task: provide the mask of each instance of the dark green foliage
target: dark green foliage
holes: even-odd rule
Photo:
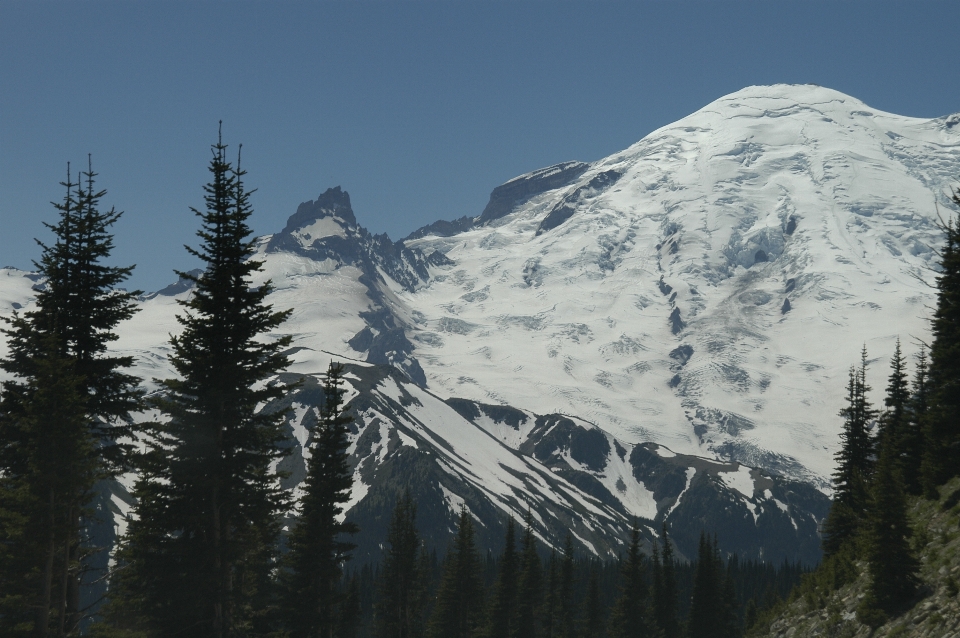
[[[922,481],[921,466],[925,446],[924,429],[928,407],[928,394],[926,381],[927,375],[927,360],[925,348],[921,345],[921,350],[918,356],[909,400],[907,406],[907,416],[901,441],[901,466],[903,474],[904,489],[910,494],[917,495],[922,494]]]
[[[341,536],[359,531],[355,524],[339,521],[343,513],[343,505],[349,501],[353,480],[347,452],[348,440],[348,424],[353,420],[344,414],[343,365],[330,362],[324,384],[324,399],[319,421],[310,449],[311,453],[297,520],[288,540],[289,551],[284,562],[289,571],[284,589],[284,623],[293,638],[320,636],[330,636],[337,625],[344,594],[339,589],[343,574],[342,566],[355,546],[345,541]]]
[[[901,483],[893,446],[884,446],[881,452],[872,494],[867,555],[868,566],[871,577],[870,591],[877,607],[887,613],[893,613],[910,600],[917,589],[919,564],[912,552],[909,541],[912,531],[907,518],[905,497]]]
[[[945,235],[945,245],[940,251],[940,271],[936,279],[938,292],[937,305],[932,322],[932,338],[928,376],[929,407],[926,417],[923,475],[924,491],[931,498],[936,498],[936,487],[960,472],[960,384],[960,226],[955,219],[951,219],[942,226]],[[953,201],[960,206],[960,189],[954,193]]]
[[[376,606],[378,634],[381,638],[419,638],[424,635],[424,615],[427,591],[425,556],[416,526],[416,505],[408,492],[398,498],[389,529],[382,573],[379,584],[379,599]]]
[[[653,594],[656,623],[665,638],[679,638],[682,632],[678,617],[677,602],[677,589],[674,554],[668,533],[666,523],[662,525],[661,542],[663,546],[662,559],[657,543],[653,549]]]
[[[732,562],[725,571],[716,540],[712,539],[701,533],[688,625],[688,638],[736,638],[740,633],[735,587],[732,576]]]
[[[21,459],[18,474],[0,477],[0,515],[4,524],[1,534],[4,560],[0,568],[0,632],[6,636],[61,636],[75,631],[81,619],[81,611],[78,606],[82,548],[79,532],[83,505],[88,501],[100,468],[96,454],[96,440],[90,433],[80,379],[74,372],[73,360],[60,354],[51,338],[49,356],[34,356],[32,362],[33,375],[25,380],[30,390],[17,407],[16,416],[3,414],[2,426],[16,428]]]
[[[220,141],[212,147],[211,182],[205,186],[205,211],[193,211],[201,218],[200,249],[187,249],[207,265],[200,276],[178,273],[195,284],[194,294],[184,303],[185,313],[177,317],[184,331],[171,339],[171,361],[180,378],[162,381],[163,392],[153,402],[170,420],[145,426],[148,448],[139,461],[141,474],[135,488],[137,520],[132,521],[119,558],[127,564],[114,588],[124,604],[118,605],[118,617],[137,617],[153,635],[212,637],[267,634],[270,630],[270,612],[276,605],[271,574],[276,568],[276,543],[279,533],[279,514],[287,502],[271,465],[283,455],[282,413],[259,413],[257,407],[283,395],[283,386],[265,382],[285,367],[289,337],[267,340],[261,337],[281,325],[290,312],[276,312],[264,302],[272,288],[269,283],[254,287],[250,281],[262,263],[248,259],[255,253],[247,220],[252,212],[239,163],[235,169],[225,158],[226,147]]]
[[[560,635],[561,629],[560,615],[561,611],[560,592],[560,570],[555,549],[552,550],[548,560],[546,586],[544,594],[542,621],[542,633],[544,638],[556,638]]]
[[[480,559],[475,546],[473,525],[471,515],[462,507],[459,520],[457,536],[446,556],[443,572],[427,634],[432,638],[474,638],[480,636],[483,627],[484,613],[484,595]]]
[[[542,590],[542,568],[540,559],[538,555],[532,528],[532,520],[528,513],[519,556],[520,567],[516,604],[516,623],[513,635],[517,638],[535,638],[539,636]],[[564,609],[569,617],[571,613],[570,604]],[[572,555],[570,556],[570,571],[572,579]],[[568,546],[572,554],[572,544],[568,538]]]
[[[591,561],[589,569],[589,579],[586,596],[584,600],[582,612],[581,634],[582,638],[604,638],[605,634],[605,611],[601,597],[599,578],[599,571],[597,565]]]
[[[511,518],[507,523],[504,551],[500,559],[498,578],[494,590],[491,605],[487,635],[491,638],[513,638],[516,626],[517,582],[519,574],[519,568],[515,545],[515,524]]]
[[[559,561],[559,578],[558,599],[560,608],[558,616],[559,621],[557,637],[565,638],[572,638],[575,634],[575,612],[576,606],[574,600],[574,550],[572,536],[568,533],[565,538],[563,553]]]
[[[876,414],[866,397],[871,388],[866,384],[866,348],[861,352],[861,364],[858,370],[851,367],[847,390],[847,405],[839,412],[844,421],[841,437],[841,448],[836,456],[837,468],[833,477],[836,489],[832,506],[823,527],[823,549],[826,556],[837,553],[845,545],[855,540],[865,522],[869,496],[869,482],[872,478],[874,462],[874,442],[870,436],[868,426]]]
[[[99,550],[84,538],[94,484],[123,465],[126,447],[117,445],[114,437],[126,432],[130,412],[139,406],[138,380],[121,371],[132,364],[132,357],[111,357],[106,348],[117,338],[113,331],[118,323],[134,314],[133,300],[138,293],[115,289],[133,270],[102,265],[114,247],[109,229],[121,215],[117,211],[100,212],[100,200],[106,192],[94,190],[95,173],[89,167],[79,183],[73,183],[68,171],[65,199],[57,205],[58,223],[46,225],[56,235],[53,245],[40,244],[43,253],[35,266],[43,278],[33,309],[5,321],[8,355],[0,366],[9,376],[0,393],[0,539],[4,561],[0,561],[0,624],[5,636],[27,631],[40,636],[75,633],[86,612],[81,607],[82,585],[103,575],[89,573],[89,558]]]
[[[658,635],[649,593],[648,585],[643,562],[644,558],[640,548],[640,529],[635,525],[632,531],[632,537],[626,556],[621,561],[620,592],[612,611],[610,623],[610,635],[614,638],[647,638]]]
[[[896,343],[895,351],[891,361],[891,370],[884,400],[885,410],[881,415],[879,421],[879,431],[877,437],[877,445],[881,447],[886,446],[892,446],[896,451],[895,456],[899,465],[904,441],[907,434],[908,406],[910,395],[906,363],[902,353],[899,337]]]

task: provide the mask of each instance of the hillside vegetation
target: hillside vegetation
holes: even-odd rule
[[[858,619],[857,609],[868,594],[870,582],[866,562],[837,560],[811,575],[794,592],[790,600],[779,607],[770,615],[759,620],[747,634],[751,638],[798,638],[813,636],[853,638],[912,637],[937,638],[960,635],[960,505],[960,479],[955,478],[940,488],[940,498],[936,500],[916,498],[910,500],[909,515],[914,532],[912,542],[921,564],[919,574],[921,585],[915,598],[904,603],[908,610],[873,629]],[[832,585],[845,583],[836,590]]]

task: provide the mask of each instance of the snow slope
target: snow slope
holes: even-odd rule
[[[435,392],[535,410],[575,414],[628,441],[654,440],[688,453],[717,454],[822,483],[830,474],[847,371],[864,343],[873,359],[871,382],[880,389],[898,335],[910,353],[924,336],[933,293],[916,278],[930,280],[938,243],[937,204],[946,214],[948,187],[960,183],[960,117],[921,120],[879,112],[850,97],[818,86],[781,86],[745,88],[651,134],[628,149],[592,164],[574,183],[532,197],[504,217],[448,237],[428,235],[406,243],[425,252],[440,250],[452,261],[414,291],[395,289],[402,302],[423,314],[413,331],[418,357]]]

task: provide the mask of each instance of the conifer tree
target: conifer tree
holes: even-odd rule
[[[515,524],[511,517],[507,522],[504,551],[500,559],[499,570],[491,604],[489,623],[487,633],[490,638],[513,638],[516,626],[517,596],[517,583],[519,572],[519,568],[515,545]]]
[[[891,445],[894,453],[894,457],[899,465],[907,430],[907,414],[910,395],[906,362],[902,354],[901,345],[898,337],[894,354],[891,360],[891,371],[886,390],[884,404],[886,409],[879,420],[879,431],[877,437],[877,446]]]
[[[284,414],[258,411],[259,406],[284,394],[284,387],[267,381],[286,366],[289,337],[261,339],[288,318],[290,311],[276,312],[265,301],[273,286],[252,284],[251,277],[261,269],[261,263],[252,259],[254,244],[247,221],[252,212],[238,157],[235,169],[226,159],[226,146],[219,140],[212,148],[211,181],[205,187],[205,211],[192,210],[201,218],[201,248],[187,250],[207,265],[202,274],[177,273],[196,286],[191,298],[180,303],[186,311],[177,318],[184,330],[171,338],[171,363],[180,377],[161,382],[163,391],[154,403],[170,420],[145,427],[149,447],[141,461],[141,477],[134,488],[138,503],[120,559],[127,563],[117,590],[129,594],[127,612],[139,611],[148,630],[166,636],[221,638],[268,633],[268,612],[275,604],[270,575],[276,567],[276,542],[279,535],[279,514],[287,503],[273,468],[284,453],[279,445],[284,438],[281,427]]]
[[[907,515],[905,498],[896,461],[894,446],[886,445],[882,447],[872,494],[867,555],[868,566],[871,577],[870,593],[882,611],[889,613],[896,611],[911,599],[917,588],[919,564],[910,547],[909,540],[912,532]]]
[[[388,547],[385,554],[379,586],[379,599],[376,606],[378,634],[381,638],[419,638],[424,635],[424,615],[427,574],[422,559],[422,544],[416,526],[416,506],[411,494],[407,492],[398,498],[388,532]]]
[[[343,574],[342,567],[355,545],[344,540],[342,535],[355,533],[359,530],[354,523],[342,521],[343,505],[349,501],[353,480],[347,452],[348,440],[347,426],[352,420],[344,411],[343,365],[331,362],[323,385],[324,397],[318,427],[314,436],[298,519],[289,537],[289,550],[285,562],[290,572],[284,594],[284,621],[293,638],[331,637],[338,622],[338,610],[343,594],[339,589]]]
[[[122,215],[113,209],[102,213],[99,202],[106,192],[94,189],[95,174],[89,166],[78,182],[73,182],[68,169],[64,202],[53,204],[59,213],[56,224],[45,224],[56,236],[51,246],[38,241],[43,253],[35,266],[43,279],[33,309],[5,321],[8,353],[0,366],[9,376],[0,393],[0,516],[6,523],[0,527],[0,542],[13,560],[0,562],[0,602],[21,601],[19,613],[0,612],[0,629],[29,609],[34,617],[19,624],[21,629],[42,636],[75,632],[83,616],[80,593],[86,558],[98,550],[84,542],[83,533],[95,482],[120,468],[126,447],[116,444],[116,437],[127,432],[130,411],[139,406],[138,380],[122,370],[132,365],[132,357],[113,357],[108,351],[117,323],[133,315],[136,292],[116,290],[134,269],[103,265],[114,247],[109,229]]]
[[[516,604],[516,625],[514,631],[515,638],[537,638],[539,634],[540,617],[542,590],[542,572],[541,565],[532,528],[532,518],[528,512],[519,557],[519,575]]]
[[[562,556],[559,563],[559,586],[558,597],[560,605],[559,616],[560,623],[559,628],[559,635],[563,638],[572,638],[575,634],[575,605],[573,600],[574,578],[574,550],[572,536],[569,531],[565,538]]]
[[[596,563],[592,561],[589,568],[589,577],[586,597],[583,604],[582,623],[582,638],[601,638],[605,635],[604,610],[600,589],[598,567]]]
[[[551,553],[548,563],[546,585],[542,618],[543,638],[558,638],[561,633],[560,612],[561,608],[560,597],[560,571],[555,548]]]
[[[665,638],[680,638],[681,630],[678,611],[677,590],[673,549],[671,545],[666,523],[662,525],[661,540],[663,548],[662,558],[655,542],[654,547],[654,604],[656,623]]]
[[[836,488],[832,505],[823,528],[823,548],[827,556],[833,555],[856,538],[865,520],[869,497],[868,485],[872,477],[875,460],[874,442],[869,432],[869,425],[877,414],[866,397],[870,389],[866,382],[866,347],[861,352],[861,364],[859,369],[851,368],[847,388],[847,405],[839,412],[844,420],[841,436],[841,448],[836,455],[837,467],[833,477]]]
[[[689,613],[688,638],[721,638],[719,631],[722,612],[723,585],[714,546],[705,533],[701,532],[698,549],[698,558],[695,573],[693,591]]]
[[[922,491],[922,481],[921,466],[925,447],[924,438],[924,426],[926,419],[928,400],[928,394],[926,385],[927,361],[925,348],[922,344],[918,354],[908,407],[904,433],[902,440],[901,465],[903,473],[903,481],[906,492],[913,495],[920,495]]]
[[[922,471],[925,494],[934,499],[937,495],[936,487],[960,472],[960,390],[960,224],[955,218],[942,225],[945,236],[945,246],[939,251],[940,271],[936,279],[937,305],[932,322],[933,339],[930,349],[930,361],[927,375],[929,398],[929,407],[926,418],[923,466]],[[960,206],[960,189],[953,194],[953,201]]]
[[[659,636],[649,595],[643,562],[643,555],[640,548],[640,531],[636,524],[633,528],[631,541],[625,558],[621,558],[620,591],[611,615],[610,626],[610,635],[614,638],[646,638]]]
[[[480,578],[480,559],[476,549],[472,519],[466,508],[462,506],[458,523],[457,536],[447,554],[434,608],[428,631],[429,638],[474,638],[479,636],[483,627],[483,584]]]

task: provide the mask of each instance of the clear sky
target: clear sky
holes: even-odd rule
[[[196,266],[181,246],[193,241],[197,223],[188,207],[201,205],[209,153],[220,118],[232,151],[241,142],[249,186],[255,187],[253,228],[259,235],[279,231],[298,204],[337,184],[349,191],[360,224],[398,239],[425,223],[480,213],[493,187],[519,174],[565,160],[596,161],[722,96],[751,84],[815,83],[848,93],[875,108],[911,116],[934,117],[960,111],[960,2],[812,1],[608,2],[494,1],[392,2],[83,1],[57,2],[0,0],[0,264],[27,269],[40,252],[31,239],[50,237],[41,223],[55,218],[49,201],[61,199],[67,161],[84,166],[90,152],[108,204],[126,212],[116,228],[116,264],[138,264],[132,285],[153,291],[175,280],[172,270]]]

